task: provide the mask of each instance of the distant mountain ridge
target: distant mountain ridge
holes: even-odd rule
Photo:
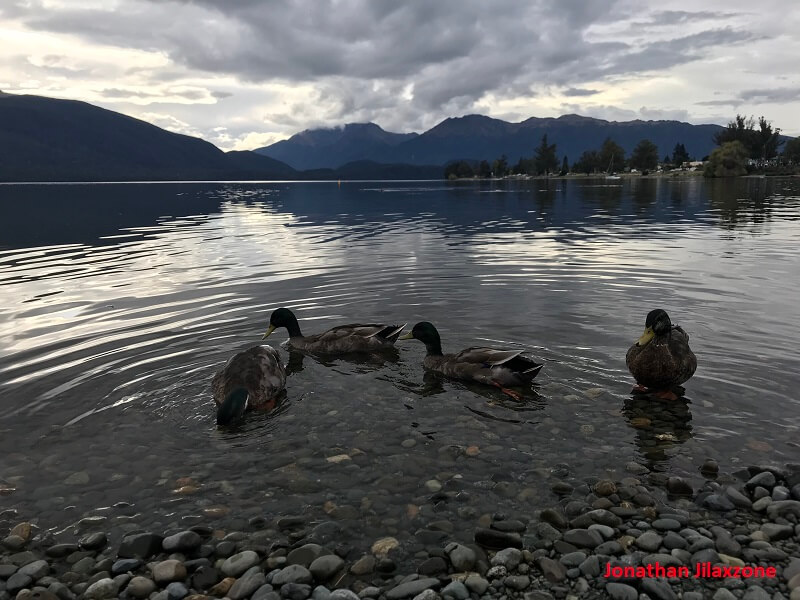
[[[341,127],[304,130],[287,140],[280,141],[265,148],[256,150],[257,153],[285,162],[298,170],[326,168],[335,168],[350,162],[366,160],[374,160],[375,156],[383,155],[386,151],[417,136],[416,133],[401,134],[388,132],[373,123],[352,123]],[[270,152],[261,152],[268,148]]]
[[[381,127],[373,123],[348,125],[338,130],[338,136],[329,136],[329,130],[307,130],[288,139],[254,151],[260,154],[278,159],[296,168],[336,168],[344,156],[346,161],[369,160],[381,163],[401,163],[415,165],[445,164],[455,160],[494,160],[504,154],[512,165],[521,157],[531,157],[545,133],[549,143],[556,143],[559,158],[566,155],[571,164],[586,150],[598,149],[608,136],[626,150],[628,156],[641,139],[648,139],[658,146],[660,157],[671,154],[676,144],[682,143],[691,156],[699,158],[708,155],[715,146],[713,136],[724,127],[717,125],[694,125],[678,121],[640,121],[616,122],[570,114],[555,118],[530,118],[518,123],[512,123],[482,115],[471,115],[446,119],[424,133],[401,139],[402,134],[385,132],[391,141],[359,146],[356,133],[365,130],[373,132]],[[308,144],[305,140],[325,140],[325,143]]]

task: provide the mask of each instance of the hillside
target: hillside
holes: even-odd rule
[[[227,154],[210,143],[200,139],[169,132],[146,122],[82,102],[27,95],[0,94],[0,181],[100,181],[289,178],[296,176],[294,168],[273,159],[251,152]]]
[[[287,139],[263,148],[256,149],[255,152],[284,162],[299,170],[326,168],[335,168],[350,162],[361,160],[372,160],[376,157],[385,155],[398,145],[416,137],[417,133],[401,134],[387,132],[377,125],[372,123],[350,124],[340,128],[327,128],[303,131]]]
[[[531,157],[543,135],[547,134],[550,143],[556,143],[559,157],[566,155],[570,162],[574,162],[584,150],[598,149],[606,138],[610,137],[624,148],[629,155],[640,139],[649,139],[658,146],[660,156],[671,153],[677,143],[683,143],[690,155],[700,158],[710,153],[714,146],[713,135],[723,127],[716,125],[696,125],[675,121],[644,121],[614,122],[568,114],[557,118],[530,118],[519,123],[512,123],[480,115],[470,115],[458,118],[448,118],[426,132],[391,145],[372,146],[370,150],[365,146],[361,157],[354,153],[352,139],[346,135],[348,127],[343,128],[341,136],[327,144],[315,146],[313,152],[308,151],[302,140],[313,139],[324,130],[308,131],[276,144],[255,151],[284,161],[299,169],[298,157],[303,155],[302,168],[317,168],[335,165],[345,153],[342,148],[347,147],[347,161],[370,160],[382,163],[431,164],[443,165],[451,161],[461,159],[490,161],[504,154],[512,164],[522,157]]]

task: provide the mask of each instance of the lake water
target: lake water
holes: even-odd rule
[[[434,521],[452,537],[469,540],[480,515],[500,512],[516,517],[558,503],[550,485],[603,476],[622,478],[636,462],[651,471],[699,479],[698,467],[711,456],[728,472],[749,464],[800,461],[797,322],[800,273],[800,179],[796,179],[683,179],[510,181],[473,183],[421,182],[217,183],[0,186],[0,527],[27,518],[57,535],[97,527],[118,536],[137,527],[159,531],[206,522],[222,529],[270,529],[279,515],[302,516],[320,541],[330,536],[359,548],[390,534],[409,550],[437,535],[422,531]],[[445,352],[479,344],[522,347],[546,364],[524,401],[519,404],[493,389],[438,380],[423,373],[423,344],[399,341],[397,355],[380,361],[292,359],[286,402],[273,415],[251,414],[239,428],[216,428],[209,380],[230,355],[259,341],[274,307],[292,307],[307,334],[348,322],[433,322],[441,331]],[[700,365],[681,403],[651,403],[631,397],[624,353],[641,333],[648,310],[662,306],[689,334]],[[268,342],[278,346],[287,336],[281,329]]]

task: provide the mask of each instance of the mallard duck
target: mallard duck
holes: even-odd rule
[[[689,345],[689,336],[681,327],[673,325],[667,313],[661,309],[656,309],[647,314],[644,333],[626,354],[626,365],[638,384],[633,392],[648,392],[652,390],[659,395],[669,399],[678,398],[670,389],[682,384],[692,377],[697,367],[697,360]]]
[[[213,398],[217,406],[217,423],[225,425],[242,416],[248,408],[272,410],[285,387],[286,373],[277,350],[269,346],[255,346],[234,355],[214,377],[212,381]]]
[[[352,324],[338,326],[318,334],[307,336],[302,335],[297,319],[290,309],[284,308],[277,308],[271,315],[268,329],[262,339],[269,337],[275,329],[285,327],[289,334],[289,347],[298,350],[315,353],[326,354],[339,354],[373,352],[391,348],[406,325],[366,324]]]
[[[434,326],[428,322],[420,322],[415,325],[410,333],[399,338],[401,340],[416,339],[425,343],[427,354],[422,363],[425,368],[455,379],[477,382],[497,387],[506,394],[517,400],[521,399],[520,394],[506,388],[510,386],[522,386],[530,383],[544,366],[521,354],[523,350],[505,350],[482,347],[470,347],[456,354],[442,354],[440,335]]]

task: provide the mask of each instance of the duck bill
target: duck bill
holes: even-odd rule
[[[642,336],[638,339],[637,344],[639,346],[645,346],[656,336],[651,326],[645,329],[645,330]]]
[[[410,332],[396,339],[400,340],[407,340],[414,339],[413,333]]]
[[[262,340],[266,339],[273,333],[276,328],[274,325],[270,325],[268,329],[264,335],[263,334]]]

